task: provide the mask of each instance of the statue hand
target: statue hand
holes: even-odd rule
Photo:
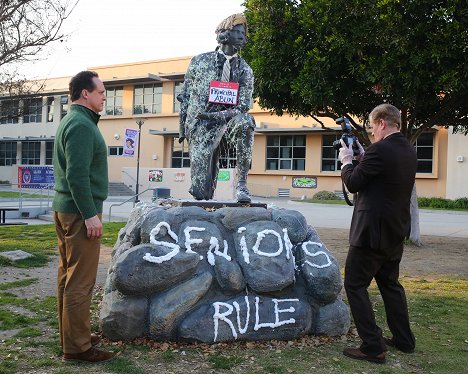
[[[216,114],[218,113],[214,112],[202,112],[197,115],[198,120],[199,119],[204,120],[216,119],[217,118]]]

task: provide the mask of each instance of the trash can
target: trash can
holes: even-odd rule
[[[159,199],[170,198],[170,190],[169,188],[165,188],[159,187],[153,189],[153,201]]]

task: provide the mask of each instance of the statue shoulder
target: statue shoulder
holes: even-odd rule
[[[207,52],[199,54],[193,57],[191,61],[191,64],[195,63],[197,64],[199,63],[208,61],[213,59],[215,56],[217,52],[215,51],[209,51],[211,52]]]

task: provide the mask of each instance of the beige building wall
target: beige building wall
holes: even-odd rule
[[[460,134],[452,134],[451,129],[448,133],[447,168],[447,181],[448,179],[446,197],[450,199],[454,199],[462,197],[468,197],[468,136]]]
[[[107,88],[116,87],[123,87],[123,114],[114,116],[102,115],[99,125],[108,146],[124,146],[125,128],[138,129],[137,121],[144,120],[141,130],[140,141],[140,170],[147,170],[172,167],[172,150],[173,136],[177,137],[179,116],[174,110],[174,93],[175,81],[181,81],[190,61],[190,56],[162,60],[94,67],[89,69],[96,71],[104,81]],[[248,183],[253,194],[267,196],[278,196],[281,190],[296,198],[311,197],[320,190],[341,191],[340,171],[321,171],[322,149],[322,134],[320,124],[310,117],[277,116],[259,108],[258,103],[254,103],[251,113],[255,118],[257,129],[254,142],[253,157]],[[439,128],[435,136],[432,174],[417,174],[417,190],[419,196],[466,196],[468,155],[466,151],[466,137],[449,135],[447,129]],[[266,145],[268,135],[304,135],[306,139],[306,151],[305,170],[266,170]],[[162,85],[161,114],[133,115],[133,101],[134,85],[143,83],[148,84],[157,83]],[[18,138],[24,139],[28,136],[50,138],[54,136],[59,122],[59,116],[54,116],[54,122],[47,123],[45,108],[43,114],[43,124],[19,124],[1,125],[1,137]],[[135,151],[135,157],[109,156],[109,180],[115,182],[125,182],[134,188],[136,172],[137,160]],[[70,77],[60,77],[47,80],[43,93],[45,102],[47,96],[54,96],[58,99],[67,93]],[[317,188],[292,188],[293,177],[313,177],[317,179]],[[11,180],[16,173],[16,167],[0,167],[0,180]],[[329,118],[320,118],[324,125],[331,128],[336,127],[334,121]],[[55,114],[60,112],[60,100],[56,100]],[[456,161],[456,156],[464,156],[464,161]],[[149,132],[155,130],[163,135],[154,135]],[[141,181],[147,183],[140,174]],[[176,189],[182,188],[180,183]]]

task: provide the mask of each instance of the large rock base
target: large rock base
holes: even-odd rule
[[[155,204],[140,204],[134,209],[126,226],[121,230],[113,251],[113,258],[109,268],[100,320],[101,330],[110,340],[129,340],[146,335],[156,340],[194,340],[208,343],[237,340],[291,339],[308,334],[335,336],[348,333],[350,324],[349,308],[341,300],[342,279],[337,261],[298,211],[279,209],[273,210],[260,207],[227,207],[214,210],[207,210],[197,206],[177,207],[162,207]]]

